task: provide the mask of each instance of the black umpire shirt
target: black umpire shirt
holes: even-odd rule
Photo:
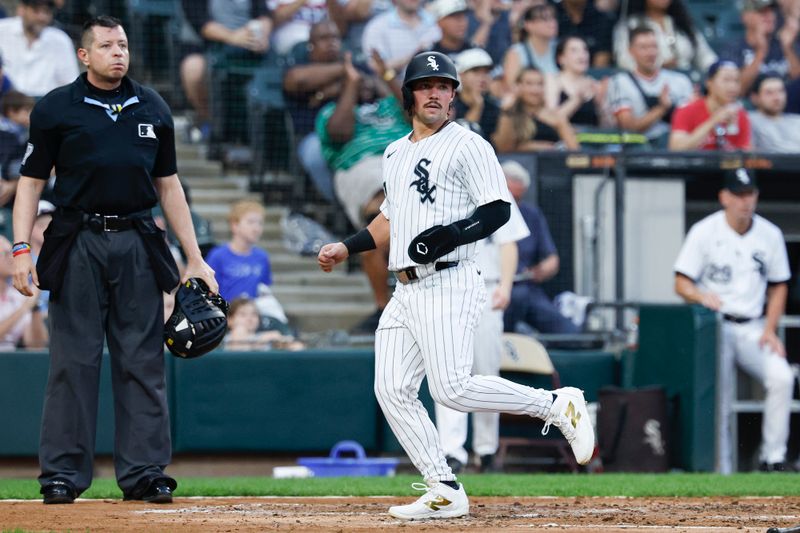
[[[30,135],[20,174],[39,179],[48,179],[54,165],[57,177],[53,193],[56,206],[107,215],[125,215],[154,207],[159,199],[152,179],[177,173],[174,139],[174,126],[169,108],[159,94],[125,76],[119,89],[108,91],[91,86],[84,72],[71,84],[52,90],[36,104],[31,115]]]

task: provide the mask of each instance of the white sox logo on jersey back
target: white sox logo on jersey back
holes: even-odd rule
[[[434,194],[437,186],[429,187],[429,173],[426,167],[432,162],[428,159],[422,158],[417,164],[414,170],[414,174],[420,179],[414,181],[413,180],[409,187],[416,187],[416,191],[420,194],[420,200],[422,204],[428,201],[432,204],[435,202]]]
[[[434,71],[438,71],[439,70],[439,66],[434,56],[428,56],[427,59],[427,63],[430,68]]]

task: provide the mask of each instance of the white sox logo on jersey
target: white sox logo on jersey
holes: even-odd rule
[[[413,181],[410,185],[410,187],[416,187],[416,191],[420,194],[420,200],[422,204],[428,201],[432,204],[435,202],[434,194],[437,186],[429,187],[429,173],[426,167],[432,162],[428,159],[422,158],[417,164],[414,170],[414,174],[420,179]]]
[[[434,56],[428,56],[427,59],[428,65],[433,71],[437,71],[439,70],[439,66]]]
[[[762,278],[767,278],[767,271],[766,260],[763,253],[760,251],[755,251],[752,256],[752,258],[757,265],[757,269],[759,273]]]

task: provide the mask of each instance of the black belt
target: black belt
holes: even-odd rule
[[[122,216],[114,215],[105,215],[93,213],[83,213],[83,220],[84,226],[96,233],[107,232],[117,232],[130,230],[135,228],[135,220],[150,217],[151,213],[150,209],[141,211]]]
[[[744,317],[727,314],[723,314],[723,319],[727,321],[735,323],[740,324],[746,323],[761,317]]]
[[[404,284],[420,279],[418,271],[418,267],[410,267],[394,272],[398,280],[399,281]],[[440,271],[454,267],[458,265],[460,261],[441,261],[434,264],[435,271]]]

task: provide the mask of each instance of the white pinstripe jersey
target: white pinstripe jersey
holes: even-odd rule
[[[449,123],[433,135],[416,142],[410,142],[410,135],[402,137],[388,146],[383,155],[383,178],[386,197],[380,210],[390,222],[390,239],[389,270],[395,271],[416,265],[407,254],[409,243],[421,232],[435,225],[447,225],[470,216],[477,207],[499,199],[512,203],[503,172],[491,145],[480,136],[455,123]],[[469,243],[438,259],[439,262],[471,259],[475,255],[476,243]]]

